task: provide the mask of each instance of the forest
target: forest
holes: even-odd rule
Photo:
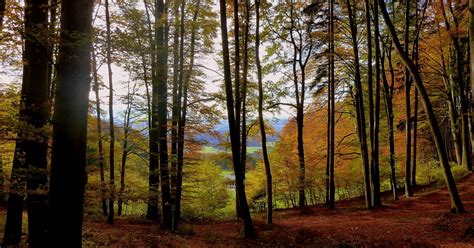
[[[413,247],[474,247],[474,180],[472,160],[474,137],[474,13],[474,0],[115,0],[0,0],[0,247]]]

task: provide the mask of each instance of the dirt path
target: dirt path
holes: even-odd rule
[[[427,188],[423,191],[417,192],[416,196],[408,199],[403,197],[398,201],[384,199],[384,207],[369,211],[364,209],[362,200],[355,200],[339,202],[336,210],[330,210],[320,207],[311,207],[304,210],[292,209],[275,212],[274,225],[266,225],[263,220],[263,215],[256,217],[254,222],[257,232],[258,238],[253,240],[244,239],[240,238],[241,223],[237,221],[195,224],[185,225],[183,234],[175,235],[159,230],[157,226],[148,223],[120,220],[113,226],[95,221],[86,221],[84,237],[90,246],[103,245],[121,247],[156,247],[160,246],[181,247],[202,247],[215,246],[219,247],[290,246],[321,247],[474,247],[474,174],[459,181],[458,186],[467,214],[455,215],[449,213],[450,202],[448,192],[444,189],[439,190]]]

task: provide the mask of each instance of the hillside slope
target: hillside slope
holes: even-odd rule
[[[258,235],[256,240],[241,239],[239,233],[242,224],[237,221],[230,221],[211,223],[190,224],[185,227],[185,232],[175,235],[161,231],[152,223],[119,219],[114,226],[107,225],[103,220],[86,220],[84,237],[91,246],[103,245],[139,247],[156,247],[160,246],[179,247],[203,247],[214,246],[225,247],[284,246],[329,247],[337,246],[352,247],[474,247],[474,173],[459,181],[458,186],[466,209],[469,213],[454,215],[449,213],[449,197],[446,189],[426,188],[419,189],[415,197],[407,199],[403,197],[398,201],[384,198],[384,207],[371,211],[365,210],[361,198],[338,202],[336,210],[328,210],[319,206],[308,208],[302,211],[298,209],[292,209],[277,211],[274,218],[274,225],[268,225],[264,223],[264,215],[258,213],[254,220]]]

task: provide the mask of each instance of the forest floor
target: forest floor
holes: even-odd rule
[[[262,246],[279,247],[283,246],[312,247],[474,247],[474,173],[458,181],[458,187],[467,213],[461,214],[449,214],[450,205],[449,196],[445,188],[424,187],[417,189],[415,197],[407,198],[403,196],[397,201],[392,200],[390,194],[385,194],[383,200],[384,206],[370,211],[365,209],[363,199],[361,198],[337,202],[335,210],[329,210],[321,206],[308,207],[302,210],[298,209],[288,209],[274,212],[274,225],[265,224],[265,214],[257,214],[254,218],[254,223],[258,238],[254,239],[243,239],[241,233],[241,223],[237,221],[230,221],[183,224],[183,232],[176,234],[160,230],[158,226],[149,222],[126,219],[118,219],[114,225],[109,225],[101,221],[86,218],[84,236],[85,246],[144,247],[248,247]]]

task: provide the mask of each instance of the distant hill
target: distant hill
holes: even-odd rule
[[[219,124],[215,125],[211,132],[199,134],[196,137],[197,141],[203,142],[205,145],[213,147],[218,149],[219,142],[226,137],[224,137],[228,131],[228,125],[227,120],[222,120]],[[284,127],[289,120],[286,118],[274,118],[269,120],[274,129],[278,132],[274,135],[267,137],[268,142],[274,142],[278,139],[278,135]],[[253,140],[249,140],[248,147],[260,146],[259,142]],[[220,136],[220,139],[216,136],[216,135]]]

